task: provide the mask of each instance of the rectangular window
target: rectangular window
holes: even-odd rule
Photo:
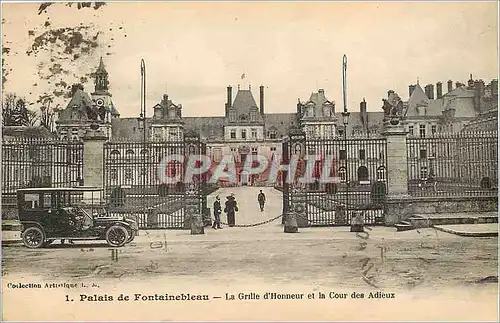
[[[256,129],[252,129],[251,132],[252,139],[256,139],[257,137],[257,131]]]
[[[241,130],[241,137],[242,139],[246,139],[247,135],[246,137],[246,130]]]
[[[409,135],[412,136],[414,135],[414,127],[415,126],[411,125],[409,127]]]
[[[427,168],[426,166],[422,166],[420,169],[420,178],[423,179],[427,179]]]
[[[236,139],[236,130],[231,130],[230,133],[230,138],[232,139]]]
[[[419,134],[421,138],[425,138],[426,134],[426,125],[420,125],[419,128]]]
[[[346,155],[346,151],[344,150],[340,150],[339,154],[340,160],[345,160],[347,156]]]
[[[431,128],[431,133],[434,134],[437,132],[437,126],[436,125],[432,125]]]
[[[271,146],[270,151],[276,151],[276,147],[272,147]]]
[[[421,149],[420,152],[420,158],[423,159],[427,158],[427,150],[423,149]]]
[[[366,156],[365,155],[365,151],[364,149],[360,149],[359,152],[359,159],[361,160],[365,160]]]

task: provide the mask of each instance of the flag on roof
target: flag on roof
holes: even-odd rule
[[[241,76],[242,81],[246,76],[244,72]]]

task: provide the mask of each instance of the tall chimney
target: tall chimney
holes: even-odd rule
[[[442,82],[437,82],[436,85],[436,99],[441,99],[442,97]]]
[[[427,84],[425,87],[425,93],[428,98],[432,100],[433,98],[434,100],[434,85],[432,84]]]
[[[453,82],[452,80],[448,80],[447,84],[448,90],[448,92],[451,92],[453,89]]]
[[[232,88],[233,87],[229,86],[227,88],[227,104],[228,108],[231,107],[232,103]]]
[[[362,102],[360,102],[360,112],[362,124],[366,127],[367,127],[367,105],[365,99],[364,97]]]
[[[409,96],[410,98],[412,94],[416,86],[417,85],[409,85]]]
[[[262,84],[260,87],[260,114],[263,115],[264,115],[264,87]]]
[[[485,87],[484,82],[483,80],[479,80],[474,82],[474,107],[477,112],[482,112],[483,103],[485,91]]]

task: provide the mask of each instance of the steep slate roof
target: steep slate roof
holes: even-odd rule
[[[264,118],[265,122],[265,127],[266,125],[265,131],[273,130],[277,131],[277,138],[280,138],[284,136],[288,135],[288,130],[292,125],[297,126],[297,117],[296,113],[271,113],[269,114],[265,114]],[[266,139],[268,134],[265,134]]]
[[[408,105],[406,113],[406,116],[418,116],[417,109],[416,111],[417,106],[426,106],[429,104],[430,100],[424,92],[420,85],[420,84],[417,83],[408,101],[407,105]]]
[[[77,89],[73,95],[70,101],[65,109],[59,112],[59,116],[58,121],[81,120],[87,120],[87,114],[86,109],[92,107],[92,102],[90,97],[87,93],[80,89]],[[73,112],[77,112],[74,116]]]
[[[200,134],[200,138],[208,140],[220,141],[224,140],[224,123],[225,117],[183,117],[183,119],[185,126],[184,126],[186,130],[193,130]]]
[[[258,122],[262,122],[262,117],[259,112],[259,107],[256,102],[252,94],[251,90],[245,90],[239,89],[233,102],[232,107],[236,112],[236,118],[240,124],[240,116],[245,115],[248,121],[250,118],[250,112],[253,108],[257,111],[256,120]]]
[[[366,127],[363,123],[361,115],[361,112],[350,112],[349,122],[347,128],[347,135],[352,137],[354,130],[360,129],[366,135]],[[381,133],[383,125],[384,112],[367,112],[368,126],[368,130],[372,130],[375,128],[377,129],[377,133]],[[343,125],[337,123],[339,128],[343,128]],[[342,120],[340,115],[338,120]]]
[[[141,141],[143,140],[143,132],[138,127],[138,122],[137,118],[117,118],[111,120],[112,128],[112,141],[122,140]],[[146,123],[146,137],[149,141],[150,135],[150,131],[152,122],[152,118],[147,118]]]
[[[326,97],[324,93],[324,90],[321,89],[316,92],[311,93],[309,100],[305,103],[306,105],[311,102],[314,103],[315,107],[315,116],[320,118],[324,116],[323,111],[323,106],[326,102],[327,103],[334,105],[336,103],[333,101],[329,101]]]
[[[256,102],[250,90],[243,90],[239,89],[237,93],[232,106],[240,112],[248,111],[247,110],[251,107],[258,107]]]

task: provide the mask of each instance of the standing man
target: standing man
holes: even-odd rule
[[[220,223],[221,207],[220,198],[217,194],[215,202],[213,203],[214,217],[215,218],[214,222],[212,226],[213,229],[222,229]]]
[[[233,227],[235,224],[235,212],[237,212],[238,211],[237,202],[234,196],[234,193],[231,193],[231,195],[227,196],[227,200],[225,203],[225,207],[224,211],[227,215],[227,219],[229,227]]]
[[[266,200],[265,195],[261,189],[260,192],[258,195],[258,201],[260,208],[261,212],[265,211],[264,210],[264,208],[265,200]]]

